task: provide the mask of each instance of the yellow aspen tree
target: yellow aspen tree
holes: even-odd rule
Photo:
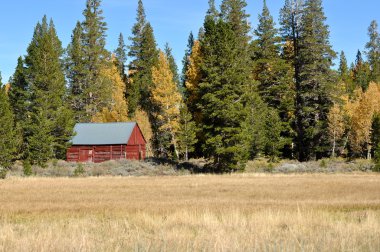
[[[173,82],[173,75],[170,69],[169,63],[164,53],[160,50],[159,55],[158,65],[152,68],[152,77],[154,85],[152,89],[152,94],[153,102],[158,106],[159,110],[155,116],[160,122],[160,126],[159,130],[162,132],[166,132],[170,133],[171,139],[171,143],[174,147],[175,151],[178,157],[176,135],[179,129],[180,113],[181,96],[178,89],[177,85]]]
[[[367,158],[371,160],[371,152],[372,148],[371,141],[371,134],[373,118],[375,114],[380,112],[380,89],[379,85],[371,82],[368,88],[361,96],[352,106],[351,119],[351,125],[350,140],[351,146],[354,152],[359,153],[363,152],[362,151],[364,145],[367,151]]]
[[[147,148],[147,156],[151,156],[153,155],[152,151],[151,140],[153,135],[152,130],[151,124],[149,120],[148,114],[140,108],[138,109],[137,109],[134,116],[132,120],[137,122],[140,128],[147,143],[146,150]]]
[[[186,103],[191,113],[193,113],[195,121],[198,122],[200,121],[200,114],[196,106],[198,102],[199,96],[199,84],[202,78],[201,71],[202,58],[201,53],[201,47],[200,42],[196,40],[192,48],[192,52],[189,58],[189,64],[188,68],[186,72],[186,80],[185,84],[188,96]]]
[[[339,141],[342,137],[345,131],[345,122],[343,106],[342,106],[338,104],[334,104],[334,105],[330,110],[328,116],[328,128],[329,134],[332,144],[332,155],[333,159],[335,157],[337,141]]]
[[[101,70],[101,76],[104,80],[104,84],[112,85],[112,95],[110,100],[104,104],[107,104],[101,111],[96,113],[92,118],[92,122],[126,122],[130,120],[128,116],[128,109],[127,102],[125,98],[125,93],[126,89],[125,84],[121,77],[118,69],[115,64],[109,64],[111,65]]]

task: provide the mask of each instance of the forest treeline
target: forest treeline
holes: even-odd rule
[[[64,159],[76,122],[110,122],[137,121],[149,143],[149,151],[156,157],[186,160],[190,157],[204,157],[208,159],[210,168],[216,172],[243,170],[247,160],[262,156],[275,160],[279,158],[297,159],[301,161],[340,156],[348,158],[379,156],[380,152],[380,84],[380,39],[377,22],[373,20],[368,29],[369,38],[364,55],[359,50],[355,61],[350,65],[341,51],[338,70],[334,70],[333,62],[337,55],[333,50],[329,40],[329,31],[321,0],[285,0],[277,26],[265,2],[256,28],[250,26],[246,0],[222,0],[219,7],[211,0],[201,28],[196,36],[190,33],[183,61],[183,69],[179,70],[168,43],[162,50],[157,47],[153,29],[145,14],[143,2],[139,0],[136,20],[127,43],[120,33],[118,47],[112,52],[105,49],[107,25],[104,19],[100,0],[87,0],[82,21],[78,21],[73,31],[70,44],[64,49],[57,35],[53,20],[45,16],[36,26],[25,56],[19,58],[15,72],[7,85],[3,85],[0,92],[0,166],[10,167],[15,160],[23,160],[25,168],[33,164],[44,165],[49,159]]]

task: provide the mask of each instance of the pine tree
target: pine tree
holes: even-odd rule
[[[37,24],[32,41],[27,50],[28,54],[25,59],[26,67],[26,78],[30,85],[30,110],[31,114],[28,129],[30,133],[27,140],[28,146],[28,158],[34,163],[42,165],[51,158],[64,158],[69,141],[71,138],[73,125],[72,114],[66,105],[66,93],[65,78],[63,70],[62,58],[63,50],[60,41],[57,36],[53,21],[48,25],[46,15],[41,22]]]
[[[198,141],[196,136],[197,130],[197,128],[195,122],[194,122],[191,114],[188,110],[186,105],[182,103],[180,110],[180,119],[179,130],[177,134],[178,142],[178,149],[179,153],[183,155],[185,161],[188,161],[189,157],[189,153],[193,152],[195,150],[194,146],[197,142]]]
[[[71,38],[71,42],[68,46],[67,50],[66,69],[66,75],[68,79],[69,83],[70,102],[71,108],[74,113],[75,121],[80,122],[87,121],[86,114],[86,93],[88,88],[88,84],[86,81],[86,68],[85,55],[83,47],[83,29],[81,23],[78,21],[74,30]]]
[[[105,87],[104,86],[100,77],[101,71],[106,64],[109,57],[109,52],[105,49],[107,24],[104,21],[103,12],[101,8],[101,0],[87,0],[86,4],[86,8],[83,12],[85,19],[82,24],[83,30],[83,46],[82,46],[85,59],[84,63],[85,67],[85,88],[84,93],[86,116],[86,120],[90,120],[92,116],[96,114],[104,105],[103,100],[111,95],[109,88]]]
[[[206,18],[208,17],[213,19],[215,22],[218,17],[219,17],[219,13],[217,9],[216,10],[215,0],[208,0],[208,3],[209,7],[206,14]]]
[[[370,79],[370,81],[380,82],[380,39],[377,21],[373,20],[370,25],[368,29],[368,33],[370,40],[366,45],[367,53],[366,51],[371,70]]]
[[[233,25],[222,20],[215,21],[213,18],[207,18],[204,25],[205,34],[201,45],[203,58],[202,65],[202,71],[204,75],[200,84],[200,99],[199,108],[202,112],[202,132],[206,140],[204,144],[204,153],[206,157],[210,158],[213,163],[213,169],[217,172],[223,172],[232,171],[245,168],[245,164],[247,157],[247,150],[244,146],[244,137],[242,134],[242,122],[245,118],[245,112],[242,98],[245,89],[249,82],[248,56],[243,55],[248,52],[242,46],[247,39],[238,37],[233,29]],[[226,12],[226,16],[230,15]]]
[[[127,59],[126,46],[124,40],[123,34],[121,33],[120,33],[118,41],[118,46],[114,53],[115,53],[116,59],[115,63],[121,76],[122,80],[126,83],[127,79],[126,70],[126,66],[125,66]]]
[[[343,82],[345,86],[345,90],[344,91],[349,94],[352,95],[355,89],[355,87],[351,78],[350,74],[350,70],[348,67],[347,60],[345,55],[343,51],[341,51],[340,56],[339,68],[338,70],[340,81],[342,81]]]
[[[363,60],[361,51],[359,49],[356,56],[356,58],[354,68],[352,69],[353,75],[353,80],[355,84],[356,87],[361,87],[363,91],[366,91],[368,87],[370,80],[370,67],[368,63]]]
[[[327,117],[332,101],[330,93],[333,89],[332,84],[335,82],[333,73],[331,69],[332,63],[335,53],[331,48],[329,41],[329,32],[328,27],[325,23],[325,19],[321,0],[306,0],[304,10],[301,20],[302,25],[299,30],[298,55],[296,59],[298,67],[298,80],[296,76],[296,125],[298,153],[300,161],[305,161],[314,158],[319,158],[326,155],[329,144],[324,133],[327,129]]]
[[[190,32],[190,34],[188,38],[188,42],[184,57],[182,61],[183,69],[182,68],[181,83],[181,91],[183,91],[185,98],[187,98],[187,92],[186,94],[185,84],[187,80],[187,76],[186,74],[188,70],[190,62],[189,63],[189,58],[192,53],[192,49],[194,44],[194,37],[192,32]],[[185,90],[182,90],[183,88]]]
[[[22,142],[20,146],[19,153],[19,158],[23,158],[25,154],[26,148],[26,139],[28,135],[28,132],[26,127],[28,123],[29,103],[29,85],[26,79],[24,61],[22,57],[19,56],[17,66],[15,72],[10,81],[10,88],[8,94],[10,103],[14,117],[15,123],[15,127],[20,130],[20,134]]]
[[[253,41],[252,47],[254,48],[253,61],[254,59],[253,68],[254,77],[258,84],[258,90],[263,100],[272,108],[276,110],[282,121],[283,126],[281,132],[282,136],[286,137],[288,144],[288,151],[284,154],[288,157],[291,157],[291,153],[290,149],[293,134],[291,126],[294,113],[294,100],[293,98],[295,93],[293,79],[294,74],[291,65],[281,58],[280,50],[281,52],[280,43],[281,39],[277,34],[274,21],[266,5],[266,1],[264,1],[264,5],[262,13],[259,17],[259,24],[255,32],[257,39]]]
[[[177,147],[178,143],[176,137],[179,130],[179,120],[180,114],[179,107],[181,103],[181,96],[179,92],[178,87],[173,80],[173,74],[171,71],[169,62],[164,53],[160,51],[158,64],[152,70],[152,74],[154,86],[152,92],[152,97],[154,102],[159,109],[155,116],[160,126],[158,130],[161,135],[170,134],[170,141],[163,143],[161,142],[159,146],[162,146],[164,153],[168,153],[171,144],[174,146],[174,151],[178,158]]]
[[[12,107],[16,122],[23,122],[27,119],[28,103],[29,96],[28,93],[28,84],[26,80],[24,62],[23,58],[19,56],[17,66],[15,72],[10,81],[9,100]]]
[[[14,126],[15,126],[14,117],[9,101],[8,95],[6,93],[5,87],[2,86],[1,79],[0,75],[0,136],[1,134],[0,141],[0,168],[10,168],[13,162],[16,158],[18,149],[20,143],[20,139],[17,131]]]
[[[127,91],[127,97],[130,114],[133,118],[134,113],[139,106],[150,115],[154,106],[151,104],[151,94],[150,90],[153,86],[152,79],[152,67],[156,65],[158,58],[158,52],[153,30],[153,29],[150,23],[146,21],[145,11],[141,0],[139,0],[137,14],[136,22],[132,29],[133,37],[130,37],[132,44],[129,48],[130,50],[128,55],[131,59],[129,66],[129,71],[130,85]]]
[[[175,61],[174,57],[172,53],[172,49],[170,47],[168,43],[166,43],[164,48],[165,54],[169,62],[169,64],[171,71],[173,74],[173,80],[176,85],[180,88],[180,80],[178,72],[178,67]]]

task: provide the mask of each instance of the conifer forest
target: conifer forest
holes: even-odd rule
[[[264,157],[272,161],[283,159],[306,161],[332,157],[349,159],[362,158],[371,159],[380,164],[380,39],[378,23],[375,19],[368,26],[368,36],[364,51],[357,51],[355,62],[348,62],[344,51],[336,52],[332,49],[328,20],[324,12],[322,0],[285,0],[278,21],[274,19],[265,1],[256,27],[250,26],[246,0],[223,0],[218,4],[211,0],[201,28],[189,34],[187,48],[183,55],[182,66],[177,65],[169,43],[163,48],[158,48],[153,27],[145,11],[143,1],[139,0],[131,38],[126,38],[120,33],[118,47],[111,51],[106,49],[107,37],[107,25],[100,0],[83,0],[83,16],[73,28],[70,44],[64,49],[53,21],[48,15],[36,21],[33,35],[24,55],[20,56],[12,78],[0,82],[0,166],[10,168],[16,160],[22,161],[25,167],[36,165],[44,166],[51,159],[66,159],[66,152],[75,133],[73,129],[76,123],[90,122],[99,123],[137,121],[148,143],[148,154],[158,158],[186,161],[190,158],[205,158],[211,171],[218,173],[243,171],[248,160]]]

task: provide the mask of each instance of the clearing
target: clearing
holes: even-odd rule
[[[380,175],[359,173],[349,174],[270,175],[266,174],[212,175],[153,177],[46,178],[10,178],[0,182],[0,251],[179,251],[374,251],[380,251]]]

